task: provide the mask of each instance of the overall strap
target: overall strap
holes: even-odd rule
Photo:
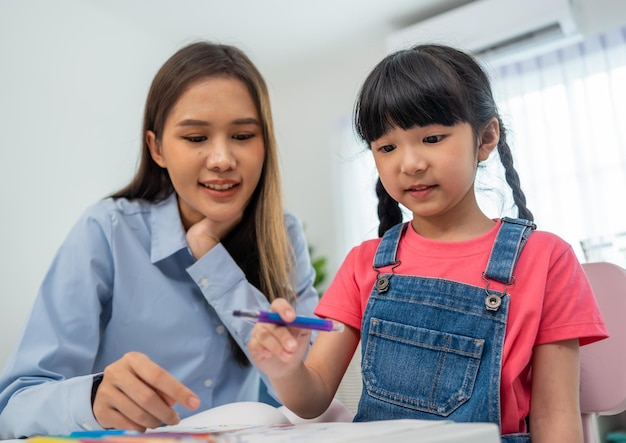
[[[493,246],[485,273],[485,277],[505,284],[511,284],[513,279],[513,270],[521,252],[528,238],[536,226],[532,221],[516,218],[502,217],[502,223]]]
[[[385,232],[379,245],[374,260],[373,268],[379,268],[393,265],[397,263],[397,251],[400,240],[404,231],[408,225],[408,222],[404,223],[400,223],[394,226]]]

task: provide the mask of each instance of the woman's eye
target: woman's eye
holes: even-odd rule
[[[205,136],[185,136],[184,139],[193,143],[200,143],[207,140],[207,137]]]
[[[233,135],[233,139],[238,140],[247,140],[253,138],[255,135],[251,133],[239,133],[241,134],[237,134]]]
[[[439,135],[432,135],[424,138],[424,142],[429,144],[433,144],[438,142],[442,140],[443,138],[443,136]]]
[[[396,147],[396,145],[383,145],[378,148],[380,152],[385,152],[385,153],[393,151]]]

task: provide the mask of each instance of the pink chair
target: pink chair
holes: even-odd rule
[[[614,264],[606,262],[596,263],[583,263],[583,268],[589,280],[610,335],[608,339],[584,346],[580,349],[581,370],[580,402],[585,443],[600,443],[597,417],[619,414],[626,410],[626,270]]]

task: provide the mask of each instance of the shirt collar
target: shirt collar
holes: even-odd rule
[[[151,258],[152,264],[162,260],[187,247],[186,233],[181,222],[176,193],[172,192],[166,199],[152,206],[151,217],[152,232],[151,243]]]

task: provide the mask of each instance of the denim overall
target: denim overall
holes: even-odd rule
[[[364,313],[361,333],[363,390],[354,421],[365,421],[408,418],[417,419],[443,419],[461,422],[491,422],[500,426],[500,376],[503,347],[509,304],[506,287],[514,282],[513,269],[524,245],[535,225],[527,220],[503,218],[483,278],[486,286],[480,287],[443,279],[394,274],[394,268],[400,264],[396,258],[398,244],[407,224],[396,225],[385,233],[374,258],[374,267],[379,273]],[[515,434],[502,437],[504,442],[530,442],[529,434]],[[491,281],[500,282],[501,292],[490,288]]]

